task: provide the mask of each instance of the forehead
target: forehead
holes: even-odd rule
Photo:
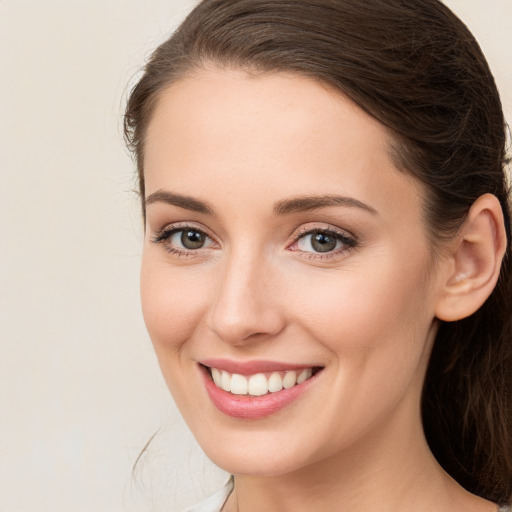
[[[145,145],[145,182],[148,195],[164,187],[184,193],[221,200],[233,195],[255,196],[258,201],[275,196],[277,191],[283,195],[340,193],[373,202],[376,208],[395,201],[401,191],[403,202],[417,203],[421,188],[414,179],[396,169],[390,154],[391,136],[386,128],[343,95],[312,79],[298,75],[281,73],[253,76],[237,70],[210,69],[199,71],[175,83],[161,93],[148,128]],[[215,187],[220,181],[224,188]]]

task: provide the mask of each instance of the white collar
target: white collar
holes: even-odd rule
[[[186,510],[185,512],[221,512],[222,508],[226,502],[233,489],[234,484],[233,481],[233,477],[231,476],[224,486],[218,491],[200,503]]]

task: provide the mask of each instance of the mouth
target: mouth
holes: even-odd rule
[[[259,397],[280,392],[302,384],[322,370],[322,367],[315,366],[296,369],[284,370],[268,372],[261,372],[245,375],[238,373],[232,373],[226,370],[219,368],[200,365],[208,372],[213,383],[216,387],[233,395],[245,395],[253,397]]]
[[[236,361],[228,359],[209,359],[198,362],[207,394],[214,406],[222,413],[235,419],[250,420],[257,420],[272,416],[300,399],[300,397],[309,395],[309,390],[314,387],[325,367],[283,363],[270,361]]]

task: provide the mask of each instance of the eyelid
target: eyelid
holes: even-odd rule
[[[330,224],[328,224],[321,222],[323,223],[309,223],[302,226],[297,230],[294,231],[290,238],[290,242],[293,243],[305,235],[317,232],[324,232],[331,233],[342,238],[353,240],[354,242],[358,241],[357,237],[353,234],[345,229],[339,228]]]
[[[156,230],[152,233],[151,237],[153,241],[157,241],[159,239],[168,238],[172,234],[176,232],[188,229],[196,230],[203,233],[207,236],[213,241],[218,244],[216,237],[212,234],[210,230],[205,227],[201,224],[193,221],[188,222],[184,221],[185,222],[177,222],[171,223],[166,225],[160,229]]]

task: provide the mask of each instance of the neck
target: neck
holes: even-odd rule
[[[457,509],[479,512],[493,512],[497,509],[493,504],[469,494],[450,478],[440,467],[430,451],[424,437],[418,408],[416,416],[405,421],[398,410],[396,417],[386,425],[378,425],[354,446],[285,475],[270,476],[236,475],[234,492],[225,508],[225,512],[260,512],[264,510],[268,512],[338,512],[342,511],[363,512],[374,510],[381,512],[432,512],[452,512]]]

